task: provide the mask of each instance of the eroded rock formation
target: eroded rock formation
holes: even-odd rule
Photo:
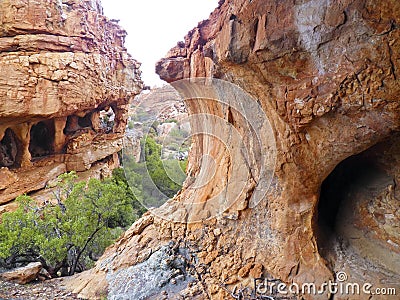
[[[0,203],[0,212],[13,209],[16,204],[10,203],[17,195],[43,189],[47,182],[63,172],[72,170],[94,174],[107,172],[118,164],[116,153],[122,148],[122,139],[126,124],[127,104],[143,88],[140,78],[139,63],[132,59],[124,47],[125,31],[102,15],[102,9],[98,0],[94,1],[85,0],[41,1],[22,0],[18,1],[6,0],[0,2]],[[108,112],[113,113],[113,120],[104,117]]]
[[[35,263],[31,263],[24,267],[22,267],[0,274],[0,278],[20,284],[25,284],[33,281],[36,280],[39,275],[39,274],[42,269],[42,264],[39,262],[33,262]]]
[[[256,186],[249,184],[243,191],[243,200],[221,216],[198,223],[186,224],[169,222],[150,214],[143,217],[113,246],[109,248],[94,269],[73,279],[69,284],[83,296],[94,298],[108,293],[112,299],[150,299],[182,297],[189,299],[231,299],[230,293],[246,286],[251,290],[254,278],[275,278],[287,283],[314,283],[318,286],[335,278],[334,272],[346,271],[350,282],[369,282],[378,287],[400,287],[399,194],[399,179],[400,81],[400,3],[396,0],[353,0],[331,1],[320,0],[300,1],[226,0],[204,21],[194,29],[157,64],[157,71],[164,80],[171,82],[186,78],[215,77],[235,83],[257,99],[271,122],[276,140],[277,160],[272,186],[257,208],[248,208],[246,200],[250,198]],[[211,139],[196,139],[191,156],[190,174],[201,174],[200,156],[211,153],[219,164],[218,172],[201,192],[193,193],[184,189],[178,197],[159,210],[165,210],[190,198],[205,203],[215,188],[228,181],[234,185],[239,171],[254,165],[237,165],[238,161],[225,159],[230,154]],[[187,101],[189,114],[214,113],[239,129],[243,125],[238,117],[234,123],[228,108],[209,100]],[[154,282],[159,288],[145,291],[137,283],[143,281],[149,268],[154,272],[163,272],[172,278],[169,282]],[[371,295],[335,295],[333,299],[370,299]],[[329,299],[329,294],[319,295],[303,294],[305,299]],[[154,267],[155,261],[159,262],[160,268]],[[208,212],[198,211],[206,217]]]

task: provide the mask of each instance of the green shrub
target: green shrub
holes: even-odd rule
[[[140,162],[138,163],[130,156],[123,156],[123,167],[130,186],[136,199],[143,203],[148,207],[158,207],[166,200],[173,197],[181,188],[186,177],[185,172],[187,161],[180,161],[173,159],[161,160],[161,154],[162,146],[158,144],[154,138],[148,135],[147,138],[142,139],[141,144],[142,148]]]
[[[15,212],[3,214],[0,226],[0,256],[5,267],[13,267],[35,261],[41,262],[44,268],[54,277],[60,275],[71,275],[91,267],[93,263],[103,252],[123,231],[123,227],[131,225],[138,216],[132,204],[133,199],[127,192],[128,188],[123,180],[118,176],[102,181],[95,179],[91,179],[87,182],[78,182],[75,172],[59,175],[59,180],[54,193],[55,199],[54,203],[49,202],[39,205],[26,195],[18,197],[19,207]]]

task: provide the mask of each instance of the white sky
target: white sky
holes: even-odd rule
[[[111,19],[120,19],[119,23],[128,33],[126,40],[126,46],[130,54],[141,63],[142,78],[147,86],[161,85],[162,83],[155,71],[155,66],[156,62],[166,55],[167,51],[177,44],[178,41],[182,41],[187,32],[196,26],[199,21],[207,19],[209,15],[217,6],[219,0],[101,0],[105,15]]]

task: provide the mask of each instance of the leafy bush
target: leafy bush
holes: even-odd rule
[[[165,200],[174,196],[181,188],[186,177],[185,172],[187,161],[180,161],[173,159],[161,160],[161,150],[162,146],[157,143],[149,134],[146,138],[141,141],[141,145],[142,149],[140,162],[138,164],[131,156],[124,156],[124,171],[135,196],[140,202],[144,203],[149,207],[158,207]],[[160,196],[160,191],[164,195]]]
[[[138,217],[142,216],[147,210],[140,202],[135,196],[132,190],[132,187],[130,187],[126,178],[125,172],[123,168],[118,168],[113,170],[113,175],[112,180],[118,185],[122,186],[125,190],[128,203],[131,205],[134,211],[137,216]],[[129,226],[132,224],[127,224],[121,223],[122,228],[123,227]],[[126,217],[124,218],[125,222],[129,219]]]
[[[49,202],[39,205],[26,195],[18,197],[19,207],[15,212],[3,214],[0,226],[0,256],[3,260],[3,265],[7,267],[13,267],[35,261],[41,262],[44,268],[54,277],[60,275],[71,275],[92,266],[93,262],[103,253],[104,249],[112,243],[123,231],[122,227],[131,225],[137,217],[133,204],[134,198],[127,193],[128,189],[123,179],[119,175],[118,170],[115,177],[101,181],[92,178],[87,182],[77,182],[77,175],[73,172],[61,175],[55,189],[55,199],[54,203]]]

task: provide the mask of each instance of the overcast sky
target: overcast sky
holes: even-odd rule
[[[111,19],[120,19],[119,23],[128,33],[126,40],[126,45],[129,53],[141,63],[142,78],[147,86],[160,85],[163,83],[155,73],[155,63],[165,55],[169,49],[176,45],[177,42],[182,40],[188,31],[195,27],[200,20],[207,19],[209,15],[217,6],[218,0],[101,0],[104,10],[104,14]]]

